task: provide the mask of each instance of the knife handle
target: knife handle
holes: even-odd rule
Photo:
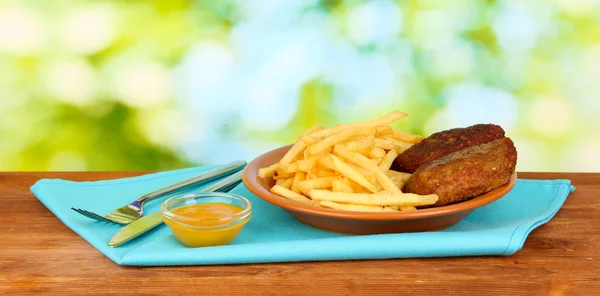
[[[244,168],[247,163],[242,160],[237,160],[226,165],[212,169],[190,178],[157,190],[147,194],[143,196],[136,200],[140,204],[158,197],[163,195],[191,185],[199,185],[204,184],[216,179],[220,178],[224,175],[234,172],[238,171]]]
[[[202,189],[201,192],[224,192],[228,191],[239,184],[240,183],[242,179],[242,175],[243,171],[239,171],[210,185]]]

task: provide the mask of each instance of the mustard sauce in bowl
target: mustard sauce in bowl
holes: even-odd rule
[[[235,240],[251,217],[251,203],[246,198],[234,194],[214,192],[208,193],[196,193],[177,196],[170,198],[164,202],[161,209],[163,220],[170,228],[172,232],[179,242],[188,247],[200,247],[226,245]]]

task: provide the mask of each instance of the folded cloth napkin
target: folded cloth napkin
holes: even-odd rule
[[[253,205],[253,216],[238,238],[230,245],[225,246],[198,248],[186,248],[175,239],[167,226],[162,225],[141,237],[116,248],[107,247],[108,240],[123,226],[94,221],[71,210],[72,206],[106,214],[143,194],[192,176],[213,167],[198,167],[122,179],[92,182],[76,182],[57,179],[44,179],[37,182],[31,189],[37,198],[65,224],[113,261],[122,265],[146,266],[229,264],[275,262],[372,259],[490,255],[510,255],[521,249],[528,234],[535,228],[549,221],[560,208],[574,188],[568,180],[518,180],[512,191],[501,199],[476,210],[459,224],[443,230],[427,232],[352,236],[324,231],[299,223],[280,208],[265,202],[248,191],[243,184],[230,191],[249,198]],[[163,197],[145,204],[145,212],[150,213],[159,210]],[[199,191],[200,187],[189,191]]]

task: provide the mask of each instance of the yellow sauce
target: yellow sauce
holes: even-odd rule
[[[198,247],[224,245],[228,244],[236,238],[249,218],[234,224],[241,217],[229,217],[244,210],[234,205],[219,203],[206,203],[204,204],[195,204],[178,207],[170,210],[173,214],[185,217],[185,221],[171,220],[176,218],[166,218],[163,216],[164,221],[171,229],[176,238],[183,244],[189,247]],[[188,227],[177,222],[186,223]],[[209,228],[194,228],[192,227],[211,227]],[[227,224],[233,223],[232,226]]]

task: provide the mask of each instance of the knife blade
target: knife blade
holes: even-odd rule
[[[108,245],[111,247],[117,247],[136,238],[154,228],[162,224],[163,224],[162,215],[161,210],[141,218],[129,224],[117,232],[109,241]],[[232,189],[240,183],[242,178],[242,171],[239,171],[201,190],[201,192],[226,192]]]

